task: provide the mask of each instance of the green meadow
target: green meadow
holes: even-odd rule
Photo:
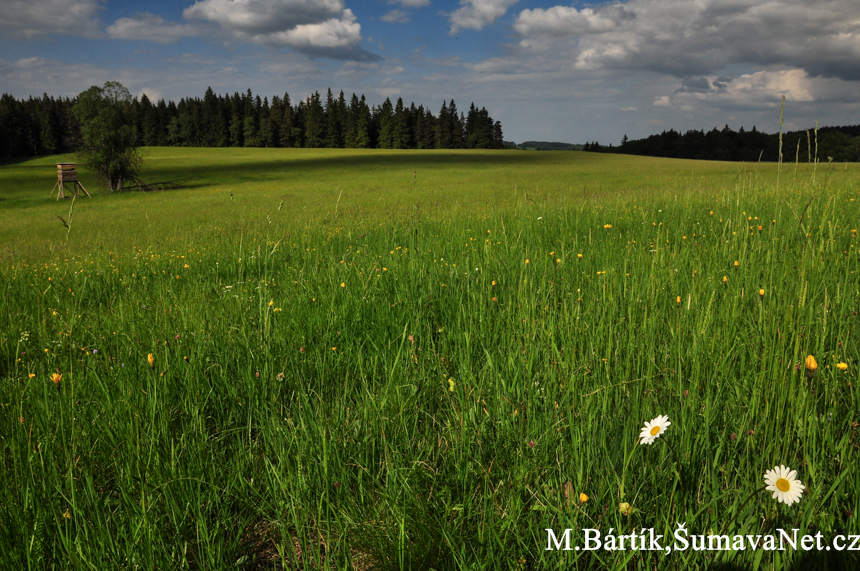
[[[856,553],[779,546],[779,529],[824,537],[860,533],[860,383],[860,259],[860,167],[856,164],[782,164],[699,162],[574,152],[146,148],[145,182],[171,182],[163,192],[99,193],[92,173],[79,169],[92,198],[58,201],[48,196],[65,155],[0,163],[0,569],[381,569],[775,569],[857,565]],[[765,487],[765,472],[783,464],[806,488],[794,504],[779,503]],[[624,549],[586,549],[585,528],[628,537]],[[645,423],[665,414],[671,423],[652,444],[639,440]],[[631,549],[630,534],[653,529],[663,550]],[[571,551],[548,549],[548,528],[569,535]],[[731,549],[700,550],[712,536],[727,536]],[[675,541],[679,523],[687,525],[688,548]],[[767,550],[767,536],[777,536],[777,549]]]

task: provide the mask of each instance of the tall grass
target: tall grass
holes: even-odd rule
[[[729,552],[547,551],[547,529],[573,528],[576,545],[584,527],[620,533],[648,527],[670,537],[680,521],[693,533],[766,534],[780,528],[832,534],[858,531],[858,343],[857,173],[838,171],[813,185],[810,177],[775,192],[774,173],[733,164],[737,176],[677,175],[694,163],[609,157],[581,172],[595,181],[601,169],[620,183],[592,191],[575,184],[577,154],[487,154],[485,180],[462,185],[456,197],[444,188],[422,188],[425,179],[456,180],[456,166],[439,162],[440,154],[417,154],[417,180],[391,184],[400,173],[376,164],[379,197],[354,191],[373,174],[345,170],[316,171],[326,182],[300,208],[279,208],[279,192],[259,192],[252,206],[240,191],[232,218],[207,210],[208,221],[189,229],[168,214],[154,220],[151,213],[195,200],[193,193],[100,198],[79,203],[68,249],[10,253],[0,272],[3,296],[0,330],[0,560],[3,568],[122,569],[328,568],[429,569],[708,568],[717,562],[774,568],[806,561],[804,552]],[[759,493],[765,471],[781,463],[796,469],[808,492],[791,508]],[[100,244],[88,240],[87,220],[113,213],[151,222]],[[542,173],[547,188],[490,193],[517,181],[491,174],[501,166],[514,177],[520,168]],[[636,445],[644,421],[666,413],[673,425],[653,446]],[[48,212],[22,195],[19,208],[2,210],[4,217]],[[800,365],[811,353],[821,366],[810,381]],[[207,188],[229,204],[226,185]]]

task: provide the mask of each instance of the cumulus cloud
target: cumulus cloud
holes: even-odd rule
[[[236,39],[277,46],[288,46],[306,53],[341,59],[371,60],[378,57],[359,48],[361,37],[361,27],[352,11],[346,8],[343,0],[201,0],[184,10],[183,15],[186,19],[217,23]]]
[[[791,70],[763,71],[741,75],[737,78],[717,77],[704,77],[682,82],[682,87],[678,89],[670,96],[662,96],[658,98],[667,105],[692,109],[705,102],[726,108],[741,109],[754,109],[764,107],[777,107],[784,95],[787,103],[847,103],[856,102],[860,96],[860,83],[833,78],[815,77],[800,68]]]
[[[184,37],[196,35],[196,31],[192,26],[164,20],[161,16],[149,13],[140,13],[132,18],[121,18],[105,29],[110,37],[115,39],[146,40],[164,44],[173,43]]]
[[[398,9],[394,9],[382,16],[380,20],[390,23],[405,23],[409,21],[409,14],[403,10]]]
[[[803,69],[811,75],[859,80],[860,78],[860,4],[854,0],[731,0],[705,0],[698,2],[683,0],[630,0],[623,3],[580,9],[564,6],[523,10],[516,19],[514,30],[523,38],[518,47],[521,51],[562,51],[564,59],[571,59],[579,69],[604,69],[611,68],[644,69],[686,78],[712,74],[734,64]]]
[[[491,24],[506,13],[509,8],[518,2],[518,0],[461,0],[459,8],[449,15],[449,21],[451,25],[451,35],[461,29],[471,29],[480,30],[485,26]]]
[[[15,39],[38,39],[59,34],[92,37],[98,36],[100,23],[97,16],[102,4],[102,0],[4,0],[0,15],[0,37]]]
[[[186,19],[197,19],[216,22],[231,30],[241,33],[255,36],[281,32],[301,25],[312,24],[340,17],[345,9],[344,0],[201,0],[184,10],[183,15]]]

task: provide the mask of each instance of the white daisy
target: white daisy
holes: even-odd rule
[[[656,438],[663,434],[671,423],[668,421],[668,416],[663,415],[651,420],[650,422],[646,422],[640,434],[641,444],[652,444]]]
[[[800,498],[805,487],[800,481],[796,479],[797,472],[781,465],[772,470],[768,470],[763,477],[767,485],[766,490],[774,492],[772,497],[789,506],[793,503],[799,502]]]

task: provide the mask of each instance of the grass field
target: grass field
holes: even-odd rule
[[[652,527],[670,547],[679,522],[693,535],[776,535],[778,528],[825,536],[860,532],[860,426],[858,364],[860,169],[857,165],[778,165],[679,161],[574,152],[340,151],[146,148],[146,181],[178,181],[168,192],[111,194],[58,202],[48,198],[59,156],[0,164],[0,566],[4,569],[628,569],[785,568],[790,565],[857,563],[850,553],[755,549],[663,552],[630,550],[548,551],[547,529],[572,529],[570,546],[584,546],[584,528],[622,535]],[[781,464],[793,468],[806,489],[799,502],[787,507],[762,490],[765,472]],[[672,424],[652,445],[638,443],[643,424],[665,414]],[[82,170],[82,181],[92,193],[96,182]],[[818,362],[814,375],[804,364],[809,354]]]

